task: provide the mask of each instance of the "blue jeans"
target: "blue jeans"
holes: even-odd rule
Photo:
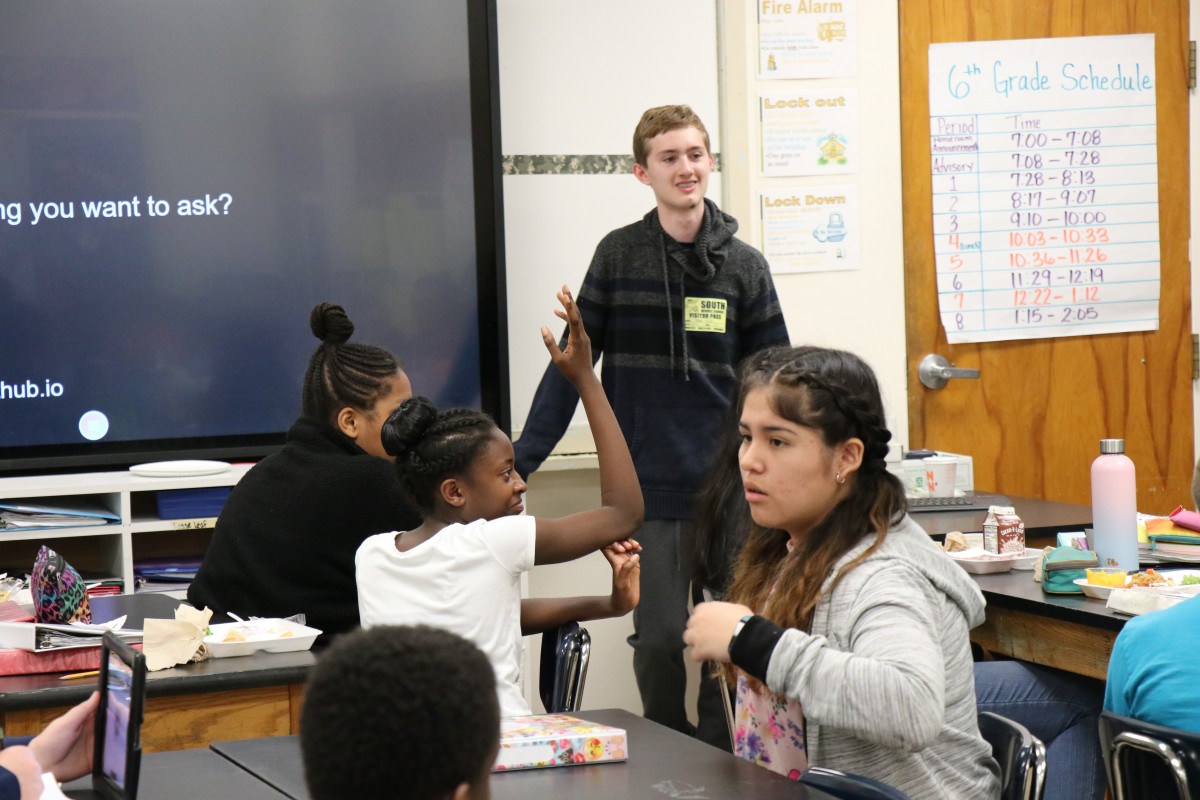
[[[1080,676],[1015,660],[975,662],[975,686],[978,710],[994,712],[1022,724],[1045,745],[1047,753],[1047,770],[1044,800],[1103,800],[1107,785],[1098,732],[1098,719],[1103,703],[1104,683]]]

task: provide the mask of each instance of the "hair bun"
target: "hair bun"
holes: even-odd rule
[[[338,345],[345,343],[350,338],[354,331],[354,325],[340,305],[324,302],[316,305],[310,315],[310,327],[314,335],[325,344]]]
[[[404,452],[413,448],[418,444],[438,417],[437,407],[428,399],[417,395],[403,402],[398,409],[391,414],[382,427],[381,438],[385,451],[390,455],[398,457]]]

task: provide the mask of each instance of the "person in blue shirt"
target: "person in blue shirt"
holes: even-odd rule
[[[1200,733],[1200,689],[1197,684],[1193,654],[1200,651],[1200,595],[1179,603],[1169,608],[1136,617],[1128,621],[1117,638],[1110,656],[1104,702],[1104,709],[1145,722]]]

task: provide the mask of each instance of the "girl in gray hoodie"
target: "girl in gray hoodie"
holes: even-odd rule
[[[741,440],[738,465],[754,525],[735,570],[727,602],[702,602],[691,617],[685,637],[695,659],[728,663],[727,675],[738,682],[735,745],[738,754],[795,778],[810,764],[873,777],[918,798],[999,798],[999,770],[978,730],[969,630],[984,619],[984,601],[978,588],[905,513],[904,489],[884,467],[888,439],[878,385],[871,369],[854,354],[820,348],[772,348],[751,358],[743,368],[738,403]]]

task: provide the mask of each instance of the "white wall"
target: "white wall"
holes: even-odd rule
[[[714,150],[720,152],[715,8],[712,0],[609,0],[605,3],[583,4],[550,0],[497,0],[502,148],[505,157],[539,155],[630,155],[633,129],[645,108],[672,103],[690,104],[709,127]],[[637,220],[654,205],[652,192],[629,174],[519,174],[503,178],[513,429],[523,427],[534,390],[549,360],[537,330],[543,324],[558,332],[555,292],[564,282],[577,291],[598,240],[610,230]],[[594,645],[584,699],[585,708],[618,707],[642,713],[632,671],[631,650],[623,638],[633,631],[630,616],[621,619],[588,623]],[[527,505],[531,514],[555,516],[599,504],[595,469],[552,471],[545,467],[531,478]],[[528,578],[529,596],[609,593],[611,572],[599,554],[569,564],[535,568]],[[526,695],[536,695],[536,665],[527,667]],[[535,660],[541,637],[528,637],[529,650]],[[719,199],[720,178],[714,175],[709,194]]]
[[[504,155],[631,155],[633,129],[645,108],[671,103],[689,103],[709,126],[714,150],[719,150],[715,13],[713,3],[694,0],[613,0],[598,5],[539,0],[498,0],[498,16],[502,150]],[[557,334],[561,324],[553,315],[555,291],[565,283],[577,290],[598,241],[611,230],[637,220],[654,206],[653,194],[630,174],[525,174],[504,176],[504,199],[513,429],[521,430],[536,386],[548,361],[537,329],[548,324]],[[720,178],[715,175],[709,193],[719,198]]]
[[[714,177],[709,194],[742,222],[741,238],[760,247],[755,192],[773,179],[760,179],[751,168],[759,160],[754,138],[757,89],[781,83],[754,80],[755,3],[751,0],[704,3],[693,0],[619,0],[600,7],[540,0],[498,0],[503,154],[629,154],[632,128],[645,107],[671,102],[689,102],[706,122],[724,167]],[[859,352],[878,372],[894,441],[907,444],[906,355],[904,337],[904,285],[899,140],[898,15],[895,3],[873,1],[859,4],[859,78],[804,82],[808,85],[852,85],[858,88],[861,108],[862,168],[851,180],[861,185],[862,268],[856,271],[775,276],[793,342],[828,345]],[[545,323],[558,330],[553,292],[564,283],[577,288],[596,244],[607,231],[637,219],[652,206],[651,192],[629,174],[612,175],[509,175],[504,178],[513,429],[522,429],[534,389],[547,362],[537,329]],[[847,176],[803,179],[811,184],[847,182]],[[723,76],[718,81],[718,57],[723,61]],[[723,105],[718,114],[718,87]]]
[[[853,271],[775,275],[775,281],[793,343],[827,346],[852,351],[863,357],[878,374],[893,442],[907,444],[908,420],[904,306],[903,246],[898,63],[899,55],[898,8],[889,0],[858,0],[858,77],[814,80],[757,80],[756,3],[752,0],[727,0],[721,4],[724,46],[723,97],[727,142],[725,207],[745,224],[743,236],[761,250],[757,192],[771,188],[818,187],[823,184],[857,184],[860,197],[862,267]],[[857,174],[798,178],[763,178],[758,175],[759,149],[756,139],[759,91],[816,90],[826,86],[856,88],[860,104],[859,141],[851,144],[862,157]]]

